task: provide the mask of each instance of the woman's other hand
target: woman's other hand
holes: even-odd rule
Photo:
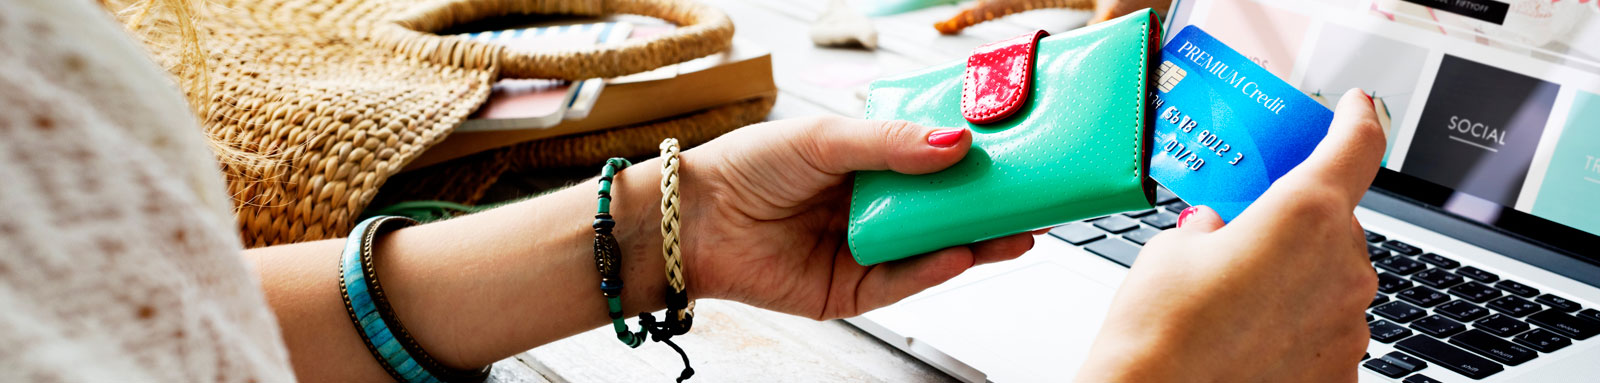
[[[1357,365],[1368,343],[1368,329],[1363,313],[1376,291],[1376,277],[1365,250],[1364,234],[1352,212],[1375,176],[1385,148],[1384,133],[1377,122],[1370,98],[1354,89],[1343,96],[1328,135],[1308,159],[1279,180],[1256,202],[1227,226],[1210,208],[1197,207],[1180,217],[1180,227],[1153,238],[1143,250],[1120,289],[1079,381],[1356,381]]]
[[[852,171],[887,170],[911,174],[932,173],[951,166],[963,158],[971,144],[971,132],[963,129],[938,129],[895,121],[873,121],[838,118],[816,118],[770,122],[741,129],[684,153],[681,167],[685,259],[689,290],[697,296],[737,300],[768,309],[818,319],[854,316],[888,304],[954,277],[974,265],[1014,258],[1033,246],[1033,237],[1026,233],[871,266],[858,265],[845,244]]]

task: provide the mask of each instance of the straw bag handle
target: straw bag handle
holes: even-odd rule
[[[689,0],[435,0],[410,9],[376,27],[372,36],[378,43],[408,57],[445,65],[479,68],[498,67],[501,78],[534,78],[576,80],[614,77],[642,72],[724,51],[730,48],[734,29],[732,22],[724,13],[712,7]],[[503,46],[434,34],[450,27],[490,17],[520,14],[552,14],[590,16],[613,14],[633,14],[654,17],[679,25],[674,31],[658,36],[576,50],[541,52],[525,52],[507,49]]]

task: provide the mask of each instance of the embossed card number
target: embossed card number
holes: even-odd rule
[[[1175,125],[1177,130],[1185,134],[1194,134],[1190,143],[1179,142],[1178,135],[1174,135],[1172,139],[1162,144],[1162,151],[1183,162],[1186,168],[1192,171],[1199,171],[1207,162],[1200,156],[1198,151],[1208,152],[1224,158],[1232,157],[1226,163],[1230,165],[1237,165],[1244,159],[1244,152],[1234,152],[1229,156],[1232,147],[1217,134],[1208,129],[1201,129],[1197,135],[1194,131],[1200,123],[1191,117],[1182,113],[1176,106],[1169,106],[1160,114],[1160,119]]]

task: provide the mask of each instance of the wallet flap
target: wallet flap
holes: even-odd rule
[[[1149,137],[1146,128],[1152,48],[1157,40],[1153,11],[1145,11],[1036,40],[1029,87],[1010,116],[981,124],[967,120],[962,104],[968,67],[965,60],[875,81],[869,90],[865,116],[870,119],[902,120],[930,127],[965,127],[973,133],[972,146],[961,162],[933,174],[911,175],[885,171],[857,172],[853,183],[847,243],[858,263],[869,265],[1106,214],[1148,208],[1147,171]]]
[[[1033,75],[1036,47],[1039,39],[1049,35],[1045,30],[1037,31],[982,45],[975,49],[968,58],[963,84],[962,113],[966,120],[975,124],[987,124],[1006,118],[1018,111],[1027,100]]]

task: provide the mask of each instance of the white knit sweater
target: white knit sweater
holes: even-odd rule
[[[219,169],[177,87],[106,12],[92,0],[0,0],[0,381],[131,382],[246,381],[276,382],[294,380],[280,335],[258,282],[245,265]]]

